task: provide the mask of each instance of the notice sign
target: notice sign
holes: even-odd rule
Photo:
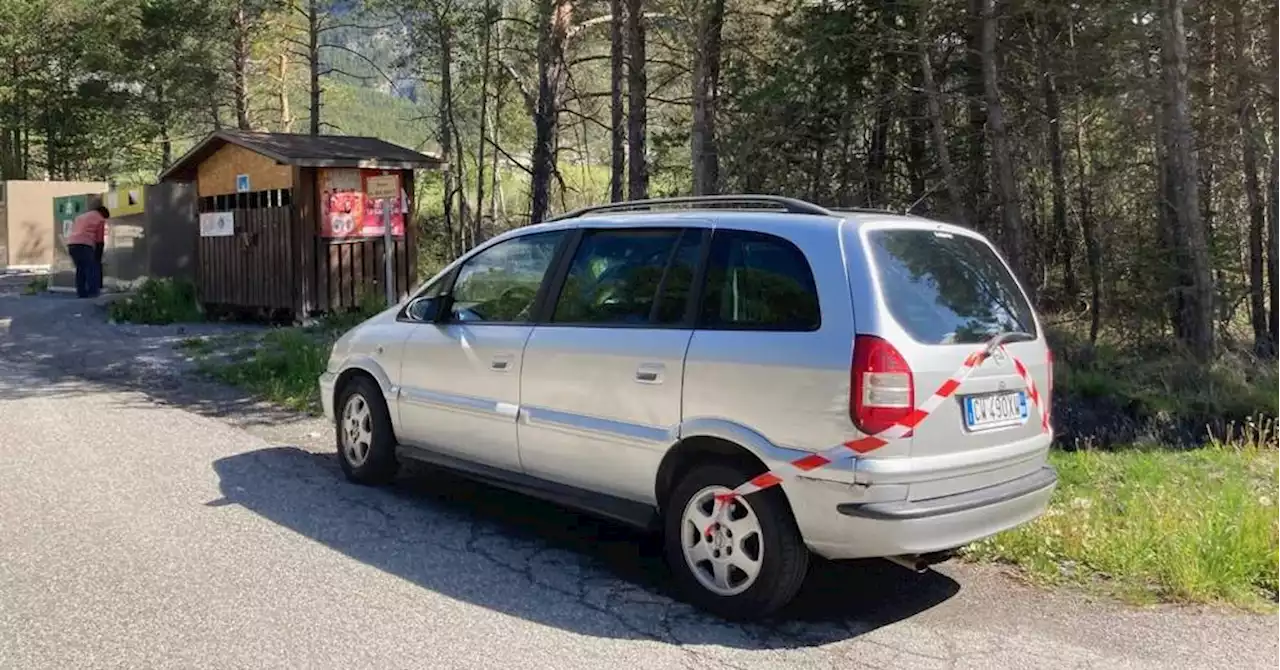
[[[362,228],[362,236],[384,236],[384,208],[391,208],[390,217],[393,236],[400,237],[404,235],[404,224],[407,200],[399,184],[399,177],[395,174],[385,175],[373,170],[362,170],[363,190],[365,196],[364,221]]]
[[[247,174],[238,174],[236,177],[236,189],[237,193],[245,193],[250,192],[250,176]]]
[[[200,237],[217,237],[230,236],[234,234],[234,212],[211,212],[209,213],[201,213],[199,217]]]
[[[400,188],[398,175],[382,175],[376,170],[344,169],[322,169],[318,177],[321,200],[320,235],[327,238],[353,238],[378,237],[383,235],[382,207],[391,206],[392,235],[403,236],[407,201],[404,191]]]
[[[399,180],[396,174],[390,175],[382,175],[370,177],[366,180],[365,187],[365,193],[368,198],[373,199],[395,199],[399,194]]]

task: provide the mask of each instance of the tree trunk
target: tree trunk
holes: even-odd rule
[[[647,154],[647,99],[646,40],[643,13],[643,0],[626,0],[628,61],[628,110],[627,127],[628,149],[628,200],[640,200],[648,198],[649,180]]]
[[[320,82],[319,13],[316,0],[309,0],[307,17],[308,21],[308,42],[309,92],[310,108],[309,131],[310,135],[319,135],[321,130],[321,96],[322,92]]]
[[[1214,142],[1224,134],[1219,130],[1221,110],[1219,108],[1219,51],[1218,18],[1216,8],[1210,4],[1206,4],[1204,9],[1207,13],[1207,35],[1203,38],[1207,52],[1204,56],[1203,70],[1204,90],[1203,94],[1204,108],[1201,118],[1205,126],[1201,134],[1210,142]],[[1205,227],[1208,244],[1212,246],[1214,219],[1214,196],[1216,184],[1215,154],[1210,150],[1199,154],[1199,174],[1201,182],[1201,216]]]
[[[492,140],[493,152],[490,188],[490,198],[489,217],[492,222],[497,222],[500,204],[505,217],[505,195],[502,189],[500,165],[501,165],[501,154],[498,149],[501,145],[500,129],[506,79],[502,77],[496,77],[495,82],[493,113],[490,133]],[[500,60],[505,47],[502,19],[505,15],[505,0],[499,0],[497,11],[493,27],[494,51]]]
[[[1042,75],[1048,127],[1047,148],[1050,158],[1052,190],[1052,214],[1053,238],[1057,243],[1050,248],[1050,253],[1058,257],[1063,266],[1063,287],[1067,304],[1072,305],[1080,291],[1074,265],[1074,234],[1067,221],[1067,201],[1064,152],[1062,145],[1062,113],[1056,73],[1052,71],[1052,62],[1047,62]],[[1049,31],[1054,32],[1052,25]]]
[[[997,36],[995,0],[981,0],[982,8],[981,51],[983,77],[989,132],[1003,227],[1001,238],[1019,277],[1030,290],[1035,285],[1031,281],[1020,206],[1011,155],[1009,148],[998,86],[995,51]]]
[[[968,203],[969,223],[978,230],[995,236],[999,227],[989,219],[988,192],[989,168],[987,160],[986,136],[988,119],[986,106],[981,39],[983,23],[982,6],[983,0],[969,0],[971,30],[968,41],[967,57],[963,65],[967,98],[968,140],[967,164],[962,167],[969,179],[968,190]]]
[[[1088,163],[1084,150],[1085,140],[1084,123],[1077,104],[1075,108],[1075,143],[1080,224],[1084,240],[1090,287],[1090,324],[1089,341],[1091,347],[1096,345],[1103,314],[1103,292],[1102,288],[1103,258],[1100,242],[1092,214],[1092,205],[1088,180]]]
[[[909,67],[908,63],[903,63],[902,68],[910,71],[910,92],[907,99],[906,142],[907,166],[909,190],[909,201],[913,207],[924,201],[928,194],[927,176],[930,169],[927,148],[928,124],[927,99],[920,67]],[[903,14],[907,36],[918,34],[917,23],[923,18],[917,13],[908,12]],[[910,58],[907,41],[911,37],[905,37],[902,46],[905,58]]]
[[[692,187],[694,195],[711,195],[718,192],[718,172],[719,168],[715,132],[715,110],[717,101],[721,54],[721,40],[726,0],[704,0],[695,28],[695,46],[692,71],[692,120],[691,129]]]
[[[156,84],[156,113],[157,129],[161,150],[161,172],[171,165],[173,160],[170,127],[170,116],[164,84],[161,82]]]
[[[876,208],[885,206],[887,176],[889,161],[889,133],[892,120],[895,82],[898,66],[895,46],[887,46],[878,49],[879,57],[873,119],[867,162],[867,177],[866,206]],[[878,28],[888,40],[895,29],[895,16],[892,0],[882,0],[877,6]]]
[[[480,94],[480,104],[478,130],[479,140],[477,148],[476,171],[476,189],[475,210],[471,236],[474,244],[479,243],[482,237],[482,222],[484,210],[485,186],[485,154],[488,128],[487,123],[492,54],[492,36],[494,21],[491,0],[486,0],[484,6],[484,24],[482,42],[482,51],[483,57]]]
[[[459,240],[454,227],[453,205],[457,187],[456,166],[452,155],[454,144],[452,133],[452,53],[451,36],[443,18],[437,16],[436,20],[440,23],[436,26],[440,51],[439,60],[439,70],[441,89],[438,104],[438,132],[440,156],[446,167],[442,174],[443,192],[442,196],[443,214],[443,225],[447,251],[451,254],[457,254],[461,250]],[[465,224],[459,220],[458,227]]]
[[[1243,2],[1236,4],[1233,18],[1236,55],[1236,93],[1239,107],[1238,112],[1246,200],[1249,218],[1248,251],[1250,322],[1253,330],[1255,351],[1264,354],[1272,353],[1266,302],[1264,237],[1266,226],[1266,204],[1262,195],[1258,171],[1258,137],[1254,127],[1252,93],[1248,79],[1250,71],[1243,14]]]
[[[610,176],[610,202],[618,202],[625,199],[626,139],[626,125],[624,104],[625,40],[625,25],[624,6],[622,0],[610,0],[611,15],[610,50],[611,111],[610,128],[611,169]]]
[[[1161,20],[1163,36],[1162,55],[1168,114],[1166,137],[1168,141],[1169,191],[1173,224],[1173,243],[1178,250],[1177,265],[1180,277],[1176,289],[1182,297],[1182,322],[1185,342],[1197,359],[1206,360],[1212,358],[1214,346],[1213,290],[1206,236],[1199,201],[1198,184],[1199,176],[1192,129],[1188,85],[1188,54],[1183,12],[1184,0],[1163,0]]]
[[[1280,101],[1274,93],[1268,97],[1271,108],[1271,122],[1268,126],[1271,137],[1270,145],[1272,151],[1269,169],[1268,188],[1269,205],[1268,240],[1266,245],[1268,256],[1267,267],[1269,294],[1269,330],[1273,351],[1280,350],[1280,282],[1278,276],[1280,269],[1277,256],[1280,252],[1280,236],[1278,236],[1278,224],[1280,224],[1280,136],[1276,124],[1280,119]],[[1277,33],[1280,29],[1278,22],[1269,21],[1269,72],[1277,72]]]
[[[939,90],[934,77],[929,48],[928,9],[930,3],[921,1],[917,23],[916,46],[926,102],[932,139],[945,185],[951,213],[954,222],[964,226],[968,218],[965,213],[963,194],[958,177],[951,160]]]
[[[558,128],[558,96],[561,56],[567,25],[567,19],[570,7],[567,0],[538,0],[538,38],[537,42],[538,72],[538,84],[534,123],[535,134],[532,159],[530,222],[537,223],[543,221],[550,209],[551,182],[556,170],[555,160],[556,136]]]
[[[289,102],[287,81],[288,71],[288,52],[282,52],[278,58],[278,79],[279,83],[278,96],[278,103],[280,110],[280,130],[284,133],[291,133],[293,121]]]
[[[233,103],[236,116],[237,127],[241,130],[251,130],[249,94],[249,67],[251,43],[249,32],[249,21],[246,13],[245,0],[239,0],[234,7],[232,16],[233,46]]]

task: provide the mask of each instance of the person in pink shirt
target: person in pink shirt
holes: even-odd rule
[[[67,248],[75,266],[75,283],[77,296],[81,298],[96,297],[102,288],[102,270],[100,259],[96,251],[105,241],[105,226],[110,214],[106,207],[99,206],[76,217],[66,240]]]

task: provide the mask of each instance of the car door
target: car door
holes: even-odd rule
[[[521,470],[516,439],[516,421],[520,399],[520,375],[523,355],[543,283],[566,231],[551,231],[510,238],[482,250],[459,266],[446,299],[447,313],[436,322],[417,325],[405,343],[402,362],[402,386],[399,399],[400,441],[488,465],[516,471]]]
[[[644,228],[604,228],[583,230],[578,246],[552,289],[553,301],[548,318],[534,328],[525,349],[521,381],[521,420],[517,429],[521,459],[526,473],[564,484],[641,502],[653,503],[653,481],[664,452],[676,438],[680,422],[684,356],[691,334],[690,288],[707,231],[673,225]]]

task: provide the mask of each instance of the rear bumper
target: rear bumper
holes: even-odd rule
[[[1057,475],[1051,467],[1046,466],[1030,474],[990,487],[925,500],[857,503],[842,502],[826,507],[826,515],[805,520],[807,545],[816,553],[830,559],[838,559],[922,554],[954,549],[1023,524],[1041,515],[1045,510],[1056,487]]]
[[[934,517],[945,516],[996,505],[1028,496],[1033,496],[1045,490],[1051,493],[1057,482],[1056,471],[1047,466],[1031,474],[1011,481],[982,489],[925,500],[870,503],[844,503],[837,506],[837,511],[845,516],[887,521],[928,519]]]

